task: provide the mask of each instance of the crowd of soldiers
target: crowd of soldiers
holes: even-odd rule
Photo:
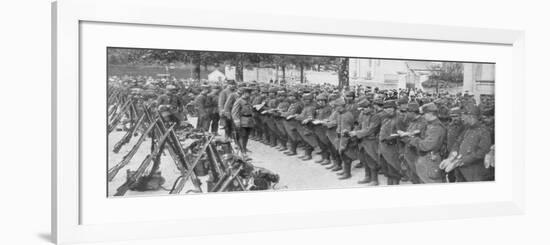
[[[110,78],[111,86],[116,87],[135,94],[155,107],[163,116],[177,124],[185,121],[190,110],[196,111],[197,121],[196,127],[203,130],[218,133],[218,128],[223,129],[226,137],[233,138],[243,154],[251,151],[247,148],[249,137],[278,150],[289,156],[296,156],[304,161],[312,160],[315,154],[321,157],[314,162],[326,166],[327,170],[336,172],[340,179],[351,178],[351,168],[364,168],[364,177],[359,184],[379,185],[379,175],[386,176],[388,185],[396,185],[403,181],[417,183],[429,183],[483,181],[494,180],[494,159],[494,143],[494,99],[485,97],[478,103],[470,93],[429,93],[415,89],[381,89],[364,86],[357,86],[340,88],[330,85],[314,85],[310,84],[280,85],[268,83],[226,81],[222,83],[193,83],[178,81],[152,81],[137,77],[132,79]],[[304,149],[302,156],[297,156],[299,147]],[[359,163],[352,167],[352,161]]]

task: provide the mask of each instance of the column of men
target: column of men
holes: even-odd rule
[[[233,137],[243,153],[251,152],[247,146],[249,137],[278,150],[289,156],[296,156],[304,161],[311,161],[316,155],[321,156],[313,161],[337,173],[339,179],[351,178],[352,168],[364,168],[364,178],[358,183],[378,186],[380,175],[386,176],[388,185],[396,185],[403,181],[418,183],[480,181],[494,180],[494,164],[486,164],[485,157],[494,152],[494,103],[489,99],[484,98],[479,106],[469,94],[431,94],[409,89],[385,90],[357,87],[339,89],[333,86],[305,85],[283,86],[266,83],[239,83],[229,80],[222,87],[218,85],[202,85],[193,102],[198,115],[197,127],[217,133],[218,123],[224,129],[226,137]],[[160,111],[166,110],[164,105],[170,105],[170,112],[183,111],[176,108],[186,107],[175,85],[167,85],[165,94],[158,97],[156,103]],[[298,156],[298,147],[303,148],[303,155]],[[360,162],[352,167],[353,161]],[[170,117],[175,120],[182,117]]]
[[[364,178],[358,183],[372,185],[379,185],[378,175],[385,175],[388,185],[395,185],[403,181],[419,183],[482,181],[494,179],[494,168],[485,164],[485,156],[490,153],[493,143],[493,123],[494,105],[484,104],[477,106],[472,95],[428,94],[419,94],[411,95],[409,90],[394,91],[347,88],[339,91],[336,87],[306,86],[302,85],[281,87],[268,84],[244,83],[237,85],[231,81],[220,95],[218,103],[221,118],[224,120],[226,135],[238,134],[238,142],[245,152],[249,152],[247,145],[249,135],[255,140],[274,148],[289,156],[295,156],[304,161],[312,160],[314,152],[320,156],[314,163],[325,165],[327,169],[336,172],[340,179],[347,179],[351,177],[352,161],[360,162],[355,167],[364,169]],[[298,147],[303,148],[303,155],[298,156]]]

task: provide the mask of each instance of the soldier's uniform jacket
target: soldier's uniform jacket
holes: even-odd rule
[[[421,181],[425,183],[442,182],[442,172],[439,168],[439,165],[442,159],[440,154],[446,137],[446,127],[437,119],[427,123],[425,128],[421,133],[421,137],[414,137],[410,140],[409,144],[417,149],[418,157],[416,160],[415,166],[417,174]]]
[[[399,119],[396,113],[394,116],[390,116],[385,113],[381,114],[383,118],[379,134],[379,141],[386,144],[391,145],[393,145],[397,143],[397,139],[391,139],[390,135],[398,133],[397,132],[397,130],[405,130],[403,129],[398,128],[398,121]]]
[[[288,110],[290,106],[290,103],[286,100],[277,100],[278,102],[276,109],[277,107],[278,112],[277,116],[280,116]]]
[[[208,100],[207,95],[200,93],[195,99],[195,107],[198,113],[199,117],[202,116],[206,116],[210,114],[211,109],[209,108],[209,104]]]
[[[224,113],[227,118],[231,118],[232,114],[232,110],[233,106],[238,98],[238,96],[236,92],[232,93],[231,93],[227,99],[225,104],[224,107]]]
[[[232,112],[231,113],[233,121],[234,119],[235,124],[239,124],[240,122],[240,127],[245,127],[245,128],[254,126],[253,111],[253,107],[251,103],[248,101],[248,99],[241,98],[237,99],[232,108]]]
[[[267,108],[272,109],[277,108],[278,104],[279,104],[279,100],[275,97],[273,98],[268,98],[267,102],[266,104]]]
[[[213,114],[218,114],[218,102],[219,96],[216,94],[212,94],[212,93],[207,95],[206,106],[208,113]]]
[[[347,104],[345,111],[338,116],[337,126],[336,131],[338,133],[340,142],[338,150],[342,151],[345,150],[349,142],[350,137],[343,134],[344,132],[348,132],[352,131],[358,117],[358,112],[356,104]]]
[[[373,113],[367,116],[361,121],[360,122],[360,128],[357,132],[357,138],[360,139],[365,139],[369,140],[378,139],[378,134],[379,134],[382,122],[383,112],[379,112],[375,113],[373,111]]]
[[[316,109],[315,116],[316,114],[315,119],[319,120],[323,120],[329,118],[332,113],[332,108],[329,106],[327,105],[323,107],[319,107]]]
[[[288,116],[301,113],[303,106],[302,102],[298,101],[296,101],[289,106],[287,111],[281,114],[281,116],[285,117],[289,117]]]
[[[421,116],[417,117],[419,118],[414,118],[409,121],[409,124],[406,131],[409,132],[413,132],[417,130],[421,132],[426,128],[427,124],[426,120]],[[403,154],[406,156],[410,154],[416,155],[416,147],[412,145],[407,143],[407,145],[404,150]],[[406,138],[402,139],[406,141]]]
[[[486,170],[483,163],[485,155],[489,152],[491,145],[491,136],[489,130],[479,123],[478,124],[464,130],[457,140],[453,147],[453,151],[457,151],[459,155],[462,155],[464,165],[458,168],[467,181],[482,181]]]
[[[424,155],[431,152],[439,154],[439,152],[445,142],[447,132],[443,124],[437,119],[431,122],[427,122],[425,127],[422,131],[420,137],[413,137],[409,142],[409,144],[417,149],[420,155]]]
[[[452,121],[446,126],[447,128],[447,141],[446,145],[447,147],[447,151],[450,152],[459,136],[463,132],[464,128],[464,126],[462,122],[458,121]]]
[[[174,94],[169,94],[167,93],[160,96],[159,96],[158,100],[158,104],[159,106],[164,105],[168,105],[172,107],[168,111],[175,112],[183,110],[183,106],[184,106],[182,99]]]
[[[313,100],[310,104],[304,105],[304,106],[301,112],[295,119],[301,122],[302,121],[309,118],[313,119],[314,118],[316,113],[317,105]]]
[[[225,88],[227,89],[222,90],[219,95],[218,98],[218,110],[219,112],[223,112],[225,108],[225,104],[230,94],[233,93],[229,88]]]

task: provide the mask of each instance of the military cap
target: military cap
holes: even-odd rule
[[[327,100],[328,98],[327,94],[322,93],[320,94],[316,97],[316,100]]]
[[[288,97],[293,97],[297,98],[298,97],[298,93],[294,91],[290,91],[289,93],[288,91]]]
[[[250,92],[255,89],[251,86],[245,86],[240,88],[241,92]]]
[[[168,90],[177,90],[177,87],[173,85],[167,85],[166,88]]]
[[[424,104],[421,108],[421,112],[423,113],[430,112],[438,112],[439,110],[437,106],[433,103],[426,103],[428,104]]]
[[[201,87],[204,88],[210,88],[210,85],[208,84],[202,84]]]
[[[464,109],[463,113],[466,115],[470,115],[479,116],[480,114],[480,109],[474,104],[467,104]]]
[[[404,105],[405,103],[405,106],[408,102],[408,98],[406,97],[401,97],[397,102],[398,105]]]
[[[363,99],[361,100],[357,103],[357,106],[360,108],[365,108],[369,107],[371,103],[366,99]]]
[[[313,98],[313,94],[311,93],[307,93],[303,95],[302,98],[302,99],[307,100],[312,100]]]
[[[417,102],[409,102],[407,105],[407,111],[412,112],[419,112],[420,106]]]
[[[329,100],[332,101],[338,99],[340,97],[337,93],[333,93],[329,95]]]
[[[455,108],[451,108],[449,112],[449,115],[452,116],[460,116],[462,113],[462,109],[461,111],[460,107],[453,107]]]
[[[355,97],[355,93],[352,91],[348,91],[345,93],[345,97]]]
[[[388,100],[384,102],[383,107],[384,108],[397,108],[397,104],[395,100]]]
[[[334,107],[335,106],[345,106],[345,104],[346,104],[344,99],[340,97],[340,98],[335,99],[332,103]]]

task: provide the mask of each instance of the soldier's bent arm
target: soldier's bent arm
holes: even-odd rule
[[[490,151],[491,143],[491,138],[490,133],[486,130],[484,129],[479,132],[477,141],[477,145],[471,153],[462,156],[463,161],[464,165],[467,165],[480,160],[483,160],[486,154]],[[475,141],[471,143],[476,143],[476,141]]]
[[[376,134],[379,130],[381,125],[381,117],[380,117],[377,115],[372,115],[366,127],[362,127],[362,129],[357,131],[357,138],[361,139],[362,138]]]
[[[411,139],[409,144],[417,148],[418,150],[426,152],[437,150],[442,146],[443,140],[446,133],[445,128],[439,125],[437,126],[428,126],[426,133],[424,138],[415,137]]]

